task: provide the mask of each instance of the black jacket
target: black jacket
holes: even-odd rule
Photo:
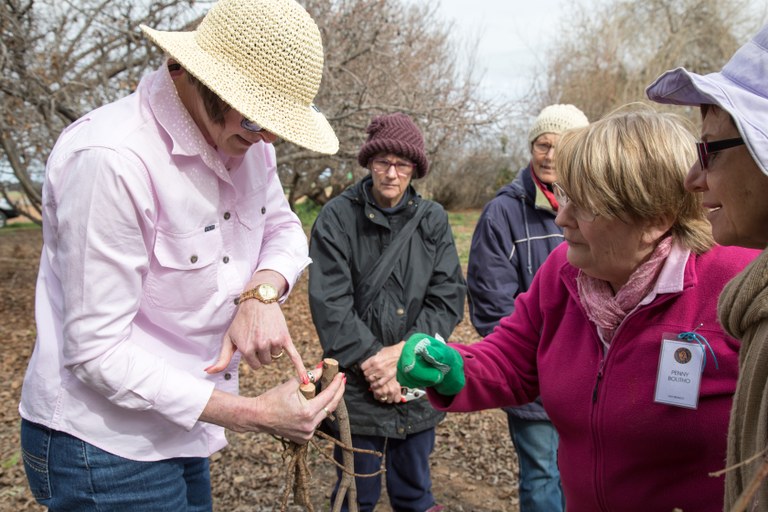
[[[312,229],[310,243],[309,300],[312,317],[326,357],[335,358],[348,377],[345,396],[353,434],[399,438],[434,427],[445,415],[434,410],[424,398],[401,404],[382,404],[373,397],[358,365],[384,347],[397,344],[416,332],[440,335],[447,340],[463,316],[466,287],[446,212],[439,204],[424,200],[409,187],[409,198],[401,208],[387,213],[376,207],[369,193],[371,178],[366,177],[327,204],[320,213]],[[355,304],[355,287],[370,271],[392,239],[415,213],[416,208],[427,208],[418,227],[404,247],[392,272],[366,314],[362,316]]]

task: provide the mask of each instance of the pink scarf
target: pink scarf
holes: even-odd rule
[[[661,268],[670,252],[672,245],[672,239],[669,235],[659,242],[648,260],[637,267],[623,287],[615,295],[609,283],[603,280],[592,277],[580,271],[577,282],[581,304],[585,309],[589,318],[597,327],[605,343],[610,343],[615,331],[626,316],[648,293],[655,283]]]

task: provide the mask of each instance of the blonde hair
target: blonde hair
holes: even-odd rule
[[[564,132],[558,144],[555,158],[558,171],[558,181],[575,203],[594,213],[631,222],[654,222],[665,218],[672,222],[669,232],[678,243],[696,253],[705,252],[714,245],[710,226],[705,217],[700,194],[686,191],[684,185],[685,176],[696,157],[695,148],[696,140],[679,116],[657,112],[646,106],[641,109],[635,106],[630,110],[625,106],[586,127]]]

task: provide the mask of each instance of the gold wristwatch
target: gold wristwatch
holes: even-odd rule
[[[248,299],[256,299],[263,303],[267,304],[275,302],[278,300],[278,290],[272,285],[268,283],[262,283],[254,288],[244,292],[235,300],[235,304],[239,304]]]

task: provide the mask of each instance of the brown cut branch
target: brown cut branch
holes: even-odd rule
[[[315,512],[309,496],[309,485],[311,478],[311,474],[306,459],[308,448],[308,443],[304,444],[300,444],[293,442],[287,442],[284,447],[283,458],[286,462],[285,475],[286,486],[281,499],[281,512],[285,512],[287,508],[289,498],[292,489],[295,504],[303,506],[310,512]],[[315,395],[315,388],[314,384],[301,384],[299,390],[306,399],[312,399]]]
[[[765,481],[768,476],[768,458],[764,451],[763,455],[764,459],[760,467],[732,508],[730,512],[745,512],[761,485]]]
[[[358,512],[357,499],[357,493],[354,475],[354,456],[352,451],[347,449],[342,449],[342,459],[344,467],[335,501],[332,508],[333,512],[338,512],[340,511],[346,495],[349,494],[348,505],[350,512]],[[340,441],[350,448],[352,445],[351,432],[349,422],[349,417],[345,402],[343,398],[339,403],[335,413],[338,424],[339,430]],[[329,385],[333,378],[338,372],[338,362],[330,358],[323,359],[323,372],[321,380],[324,387]]]

